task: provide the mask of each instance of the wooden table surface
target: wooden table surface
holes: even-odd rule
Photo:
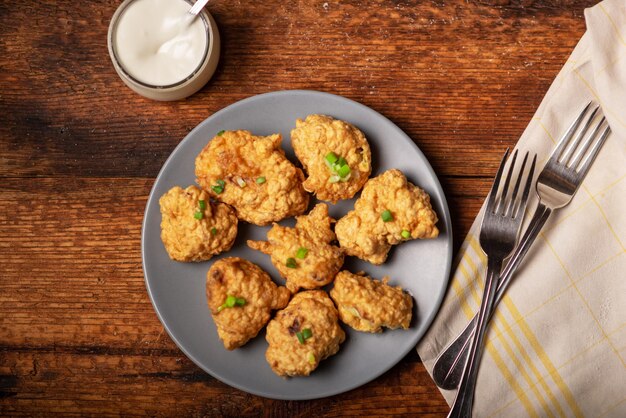
[[[219,109],[251,95],[285,89],[312,89],[338,94],[360,102],[387,116],[412,137],[433,165],[447,195],[453,220],[456,249],[477,214],[505,146],[514,146],[547,89],[585,30],[583,9],[595,2],[571,0],[345,1],[212,1],[209,7],[222,33],[222,57],[215,76],[201,91],[183,102],[162,103],[144,99],[125,87],[112,68],[106,45],[107,26],[120,1],[45,1],[0,3],[0,415],[65,415],[266,416],[331,416],[400,414],[445,417],[448,408],[414,351],[380,378],[350,392],[320,400],[292,402],[264,399],[233,389],[203,372],[181,353],[159,323],[146,292],[141,264],[140,233],[144,207],[156,174],[172,150],[193,127]]]

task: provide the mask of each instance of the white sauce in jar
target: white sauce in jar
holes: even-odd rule
[[[179,82],[190,76],[200,65],[204,57],[208,42],[206,29],[201,17],[192,18],[187,12],[192,6],[184,0],[135,0],[129,4],[120,16],[113,38],[118,61],[125,71],[137,80],[146,84],[157,86],[168,86]]]

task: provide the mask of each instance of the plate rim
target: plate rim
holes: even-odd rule
[[[141,252],[143,276],[147,292],[155,313],[168,335],[185,356],[206,373],[221,382],[246,393],[270,399],[293,401],[320,399],[348,392],[373,381],[396,366],[411,350],[415,350],[417,345],[430,328],[434,319],[439,312],[449,283],[451,271],[453,254],[453,234],[451,216],[446,196],[438,177],[429,161],[415,142],[398,126],[383,114],[372,108],[352,99],[336,94],[321,91],[304,89],[286,89],[251,95],[243,99],[234,102],[211,114],[199,123],[176,145],[162,165],[153,183],[145,205],[141,230]],[[357,382],[337,390],[332,389],[311,395],[304,394],[296,397],[265,393],[261,390],[251,390],[228,378],[217,376],[186,350],[182,343],[174,336],[162,315],[154,299],[146,270],[146,229],[148,209],[152,204],[157,183],[170,161],[181,147],[205,124],[211,119],[236,107],[261,98],[269,96],[273,97],[294,94],[316,95],[350,102],[357,107],[368,112],[374,112],[390,124],[397,133],[407,141],[422,158],[425,163],[425,168],[432,177],[436,191],[441,195],[440,203],[445,215],[444,220],[447,236],[447,246],[449,250],[446,256],[445,276],[440,288],[435,307],[424,320],[425,325],[421,333],[417,333],[413,344],[400,355],[398,361],[374,375],[369,380],[362,382]]]

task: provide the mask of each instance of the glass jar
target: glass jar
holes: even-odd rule
[[[121,50],[127,46],[117,44],[118,27],[123,19],[132,19],[132,12],[128,16],[124,14],[134,7],[139,7],[142,1],[141,7],[151,6],[149,15],[143,14],[141,24],[145,23],[145,19],[150,19],[151,14],[166,13],[163,8],[155,7],[160,0],[125,0],[114,13],[108,30],[108,50],[115,69],[117,73],[125,84],[133,90],[143,96],[151,99],[165,101],[177,100],[187,97],[196,92],[206,84],[213,74],[218,64],[220,52],[220,38],[216,23],[206,9],[202,10],[195,19],[200,19],[203,26],[206,40],[202,58],[197,66],[188,75],[182,75],[178,81],[171,80],[165,84],[161,85],[157,82],[150,83],[142,80],[135,63],[125,62]],[[177,0],[183,3],[187,3],[190,9],[193,3],[186,0]],[[132,28],[132,23],[126,22],[124,26]],[[185,12],[181,14],[180,19],[186,18]],[[135,66],[134,71],[130,70],[131,64]],[[162,3],[169,6],[175,3]],[[192,15],[187,15],[190,20]]]

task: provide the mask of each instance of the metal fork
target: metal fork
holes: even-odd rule
[[[539,202],[531,221],[520,242],[501,275],[498,285],[494,308],[502,297],[512,278],[514,273],[543,227],[553,210],[566,206],[571,200],[585,177],[603,144],[610,133],[610,129],[603,116],[586,140],[585,136],[600,110],[598,105],[588,114],[593,105],[590,101],[562,137],[539,176],[536,187]],[[463,331],[436,359],[433,369],[433,379],[439,387],[450,390],[457,387],[467,356],[470,341],[475,329],[477,317],[476,315]],[[575,137],[576,131],[587,115],[586,122]],[[606,128],[600,130],[606,124]]]
[[[516,150],[511,159],[508,172],[501,192],[497,193],[509,150],[507,149],[501,163],[490,193],[483,217],[479,239],[481,247],[487,256],[487,270],[484,291],[478,316],[476,331],[472,340],[468,360],[464,369],[456,398],[448,417],[471,417],[474,393],[482,351],[483,340],[496,294],[495,290],[504,259],[511,254],[515,246],[525,212],[536,163],[536,155],[534,155],[530,169],[524,181],[523,192],[519,193],[529,153],[525,154],[523,162],[516,175],[515,186],[510,194],[509,185],[513,176],[517,154]]]

